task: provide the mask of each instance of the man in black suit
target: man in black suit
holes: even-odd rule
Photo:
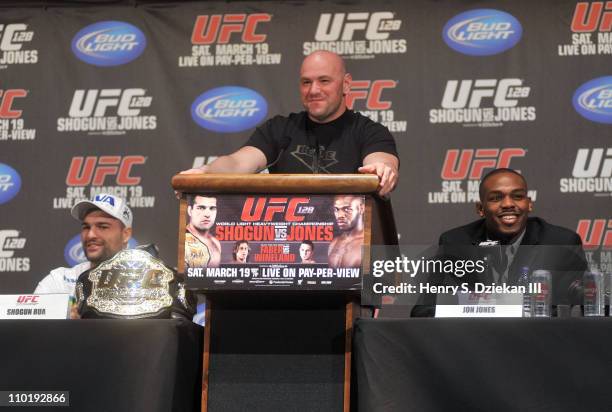
[[[447,259],[473,259],[486,258],[489,263],[487,270],[480,274],[466,275],[463,279],[452,275],[431,274],[428,281],[435,284],[452,285],[467,283],[471,286],[475,283],[518,285],[520,274],[526,270],[546,269],[552,272],[552,294],[553,304],[580,304],[580,280],[587,267],[580,237],[571,230],[550,224],[540,218],[527,216],[534,208],[527,192],[527,183],[524,177],[512,169],[500,168],[489,172],[482,180],[479,187],[480,200],[476,205],[476,210],[481,219],[466,225],[449,230],[440,236],[438,258]],[[436,295],[422,295],[418,305],[413,308],[411,316],[433,316],[435,312]]]

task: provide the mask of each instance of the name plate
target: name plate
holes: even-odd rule
[[[69,318],[69,294],[43,294],[39,295],[0,295],[0,319],[65,319]]]
[[[523,301],[522,294],[512,295],[498,294],[458,293],[458,304],[454,305],[436,305],[435,317],[444,318],[455,317],[453,318],[490,317],[522,317],[523,313]]]
[[[522,317],[522,305],[436,305],[435,318],[477,318],[490,317]]]

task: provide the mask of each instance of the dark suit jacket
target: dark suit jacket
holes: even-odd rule
[[[516,286],[523,267],[527,267],[530,271],[545,269],[552,272],[552,304],[581,304],[580,278],[587,267],[580,237],[574,231],[558,226],[552,225],[537,217],[528,217],[525,234],[508,271],[508,284]],[[449,230],[440,236],[438,258],[447,259],[474,259],[483,258],[488,252],[475,246],[487,239],[484,218],[466,225]],[[472,285],[476,282],[492,283],[491,271],[487,270],[483,274],[477,275],[471,274],[461,278],[451,275],[432,274],[429,278],[430,283],[446,285],[457,285],[465,282]],[[435,312],[436,295],[422,295],[417,306],[412,309],[412,316],[433,316]]]

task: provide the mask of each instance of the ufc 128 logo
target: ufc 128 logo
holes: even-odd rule
[[[578,221],[577,232],[580,236],[583,242],[583,247],[586,249],[597,249],[601,247],[605,249],[612,249],[612,219],[582,219]]]
[[[466,179],[475,180],[480,180],[485,169],[502,168],[509,168],[513,158],[526,156],[526,150],[522,148],[514,148],[494,149],[451,149],[447,150],[442,168],[441,175],[442,179],[447,180],[462,180]]]
[[[444,109],[453,109],[469,107],[474,108],[481,107],[482,100],[485,98],[493,98],[493,105],[496,107],[515,107],[518,103],[518,98],[525,98],[529,96],[530,88],[522,86],[523,81],[517,78],[506,78],[501,80],[491,79],[461,80],[449,80],[446,85],[441,105]]]
[[[205,45],[215,43],[224,44],[229,43],[233,33],[241,34],[241,39],[243,43],[260,43],[266,41],[267,34],[256,33],[258,24],[271,21],[271,15],[264,13],[258,13],[254,14],[247,14],[203,15],[197,16],[191,39],[193,45]]]
[[[128,89],[91,89],[87,90],[81,89],[75,90],[69,112],[69,116],[77,118],[82,117],[102,117],[106,115],[108,109],[117,107],[116,112],[118,116],[138,116],[142,108],[150,107],[153,98],[145,95],[145,90],[140,88],[130,88]]]
[[[0,24],[0,51],[16,51],[21,50],[23,42],[28,42],[33,39],[34,31],[27,31],[27,25],[23,24]]]
[[[276,214],[284,215],[283,221],[290,222],[295,222],[304,221],[304,216],[297,215],[297,209],[302,210],[302,205],[308,205],[310,200],[308,197],[296,197],[292,198],[278,197],[267,198],[263,197],[257,198],[257,200],[253,197],[248,197],[245,201],[241,215],[241,221],[246,222],[263,221],[269,222],[273,220]]]
[[[608,177],[612,177],[612,148],[596,148],[592,149],[582,148],[578,150],[573,169],[572,176],[576,178],[585,178],[600,177],[604,178]]]
[[[22,110],[16,110],[13,106],[15,99],[19,98],[23,98],[27,97],[28,93],[25,89],[10,89],[4,90],[0,89],[0,118],[5,119],[9,119],[18,118],[22,115]]]
[[[571,26],[571,30],[576,33],[600,31],[601,32],[610,32],[612,29],[612,1],[601,2],[600,0],[596,2],[581,2],[577,3],[572,20]]]
[[[132,176],[132,168],[137,165],[143,165],[146,161],[146,157],[138,155],[130,156],[103,156],[73,157],[66,179],[67,186],[89,186],[87,185],[99,186],[103,185],[107,177],[114,177],[116,185],[127,186],[136,185],[140,183],[142,177]]]
[[[392,102],[382,100],[382,95],[385,90],[395,88],[397,84],[395,80],[376,80],[372,81],[368,80],[351,81],[351,89],[346,98],[346,102],[349,109],[353,109],[354,105],[357,100],[365,100],[365,105],[368,110],[386,110],[391,108]]]
[[[345,41],[352,40],[356,32],[365,31],[365,40],[384,40],[388,38],[390,34],[389,32],[399,30],[401,26],[401,20],[394,19],[394,13],[386,11],[370,13],[366,12],[342,13],[325,13],[321,14],[316,30],[315,37],[315,41],[334,41],[341,40]]]
[[[24,249],[26,242],[26,238],[19,237],[19,231],[15,230],[0,230],[0,258],[11,258],[14,254],[14,250]]]

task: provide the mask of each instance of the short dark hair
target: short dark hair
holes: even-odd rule
[[[212,195],[202,194],[190,194],[186,196],[187,198],[188,205],[189,207],[193,207],[194,206],[196,197],[215,198],[216,200],[216,196]]]
[[[301,244],[305,244],[310,246],[312,251],[314,251],[314,245],[312,241],[306,239],[302,241]]]
[[[498,174],[504,173],[508,173],[513,174],[518,176],[522,179],[525,184],[526,189],[527,187],[527,182],[524,176],[515,170],[508,168],[497,168],[487,173],[481,180],[479,186],[479,196],[481,201],[483,201],[484,194],[483,191],[484,191],[483,187],[486,181],[490,178]]]

